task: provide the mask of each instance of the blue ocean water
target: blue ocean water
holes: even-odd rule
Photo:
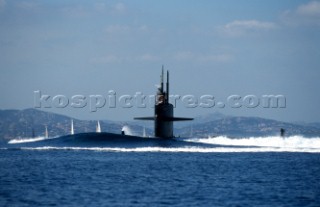
[[[286,150],[278,146],[273,148],[269,146],[260,148],[250,146],[243,148],[230,148],[212,145],[214,147],[192,146],[180,146],[124,147],[106,147],[76,146],[60,147],[32,145],[15,147],[1,146],[0,151],[0,206],[7,206],[170,206],[320,206],[320,155],[318,147],[310,149],[305,147],[300,150]],[[242,139],[243,145],[250,145],[250,139]],[[207,143],[218,142],[213,139],[207,139]],[[308,141],[300,141],[302,146]],[[255,139],[256,144],[260,143],[259,139]],[[197,139],[203,143],[204,139]]]

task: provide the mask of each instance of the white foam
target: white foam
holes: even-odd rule
[[[320,153],[320,149],[304,149],[303,148],[297,149],[291,148],[283,149],[285,148],[262,147],[244,147],[240,148],[234,147],[214,147],[210,148],[196,147],[180,147],[176,148],[154,147],[149,147],[127,148],[122,148],[114,147],[116,148],[104,147],[57,147],[45,146],[43,147],[26,147],[20,148],[26,150],[72,150],[79,151],[83,150],[88,151],[94,151],[117,152],[170,152],[177,153],[181,152],[208,153],[230,153],[237,152],[235,153],[248,152],[301,152],[316,153]]]
[[[33,138],[23,138],[13,139],[8,142],[8,144],[16,144],[25,143],[36,142],[50,139],[59,138],[57,137],[48,137],[50,138],[42,137],[37,137]]]
[[[124,131],[125,135],[130,135],[130,136],[134,135],[132,131],[129,127],[129,126],[126,125],[122,127],[122,131]]]
[[[189,141],[210,144],[224,145],[235,146],[248,146],[265,147],[269,147],[287,149],[311,149],[320,150],[320,137],[311,138],[307,138],[300,136],[294,136],[282,138],[277,136],[269,137],[260,137],[238,138],[230,138],[222,136],[218,137],[210,138],[196,138],[186,139]]]

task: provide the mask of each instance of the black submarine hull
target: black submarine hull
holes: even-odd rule
[[[164,138],[146,137],[135,136],[118,134],[105,132],[98,133],[92,132],[90,133],[82,133],[71,135],[67,135],[56,139],[48,140],[47,144],[51,144],[53,145],[57,144],[65,146],[76,146],[99,147],[120,147],[124,148],[147,147],[205,147],[213,147],[213,145],[211,144],[198,143],[194,142],[186,141],[185,138],[176,138],[168,139]]]
[[[15,148],[32,147],[96,147],[101,148],[105,147],[118,148],[127,148],[150,147],[162,147],[166,148],[185,147],[198,147],[204,148],[221,147],[221,145],[217,145],[202,143],[188,141],[187,138],[174,138],[170,139],[149,137],[145,137],[125,135],[112,133],[103,132],[99,133],[93,132],[87,133],[82,133],[71,135],[67,135],[59,137],[43,139],[39,140],[40,141],[26,142],[8,143],[6,147],[13,149]]]

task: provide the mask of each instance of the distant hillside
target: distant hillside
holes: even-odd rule
[[[186,127],[181,128],[175,131],[180,134],[179,135],[184,137],[189,136],[202,137],[224,135],[231,137],[256,136],[274,136],[279,135],[280,128],[285,128],[287,136],[294,135],[302,135],[310,137],[315,136],[320,136],[320,128],[316,127],[312,124],[303,126],[301,125],[283,122],[267,119],[255,117],[227,117],[204,123],[196,124],[192,126]]]
[[[217,112],[213,112],[215,113],[205,114],[207,115],[202,115],[194,117],[193,125],[194,124],[201,124],[210,122],[218,120],[225,119],[230,117],[232,116],[228,116],[224,114]]]
[[[202,137],[224,135],[231,137],[256,136],[262,136],[279,135],[280,128],[286,129],[286,134],[291,135],[320,136],[320,125],[317,123],[305,124],[298,124],[282,122],[273,120],[254,117],[236,117],[228,116],[218,113],[214,113],[203,116],[196,117],[194,121],[187,122],[183,125],[176,125],[175,135],[185,137]],[[26,109],[24,110],[0,110],[0,139],[11,139],[21,137],[31,137],[34,129],[36,136],[44,136],[45,126],[48,126],[49,136],[60,136],[70,134],[71,117],[66,116],[34,109]],[[153,128],[150,122],[121,122],[102,120],[100,123],[102,131],[116,133],[120,133],[123,126],[128,125],[135,135],[142,135],[144,126],[149,126],[146,129],[148,137],[153,135]],[[85,132],[91,132],[95,131],[97,122],[90,120],[82,120],[74,119],[74,128],[76,133]]]
[[[175,122],[174,125],[177,128],[181,128],[188,127],[192,125],[195,125],[202,124],[214,121],[219,120],[230,117],[232,117],[218,112],[214,112],[212,113],[206,114],[193,117],[194,119],[193,121],[189,121]]]
[[[97,123],[96,121],[74,119],[70,117],[53,113],[41,111],[36,109],[27,109],[23,110],[0,110],[0,139],[9,139],[21,137],[32,137],[32,130],[34,130],[36,136],[44,136],[45,130],[45,126],[47,126],[50,137],[65,135],[69,134],[71,125],[71,119],[73,119],[74,125],[74,129],[76,133],[85,132],[91,132],[95,131]],[[100,124],[103,131],[113,132],[116,133],[120,133],[124,123],[119,122],[105,121],[100,121]],[[142,132],[142,128],[139,126],[134,126],[132,127],[137,128]]]

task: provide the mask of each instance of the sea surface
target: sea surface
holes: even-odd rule
[[[291,206],[320,206],[320,138],[307,138],[297,136],[286,138],[275,137],[231,139],[226,137],[206,138],[195,138],[184,140],[183,143],[154,146],[107,145],[95,146],[86,143],[74,145],[69,142],[66,146],[54,145],[49,142],[43,142],[42,138],[28,139],[18,139],[0,145],[0,206],[153,206]],[[56,142],[61,138],[54,138]]]

